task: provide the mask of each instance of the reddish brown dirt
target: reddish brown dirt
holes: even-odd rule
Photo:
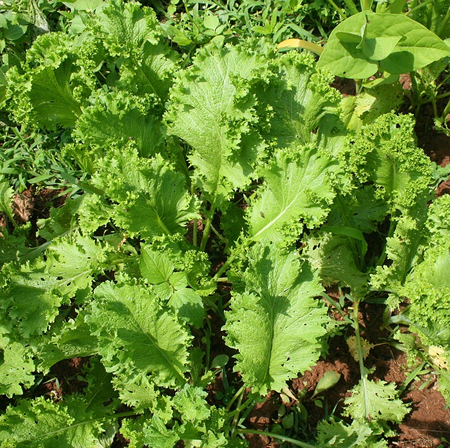
[[[428,387],[423,390],[418,389],[422,383],[418,381],[412,385],[411,389],[405,396],[406,401],[410,402],[412,407],[412,412],[408,415],[400,426],[400,443],[395,446],[405,447],[418,448],[437,447],[440,443],[443,448],[450,445],[441,441],[441,437],[450,440],[450,409],[446,409],[446,403],[440,392],[436,390],[437,382],[433,382]]]

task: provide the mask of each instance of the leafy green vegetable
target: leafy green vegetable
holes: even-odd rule
[[[257,79],[267,66],[263,58],[255,52],[244,51],[238,47],[227,47],[220,49],[213,47],[202,50],[197,54],[190,69],[181,73],[171,94],[171,105],[165,117],[169,124],[168,131],[186,141],[193,149],[188,158],[195,169],[195,182],[212,203],[223,204],[235,189],[244,189],[249,184],[255,164],[264,146],[260,138],[252,128],[252,123],[255,119],[252,109],[256,101],[249,91],[253,79]]]
[[[402,91],[388,73],[362,84],[367,92],[346,100],[331,86],[342,69],[355,76],[384,71],[414,70],[449,54],[446,44],[412,20],[398,14],[364,12],[344,21],[332,34],[318,64],[310,54],[276,51],[267,39],[246,39],[250,34],[262,33],[276,42],[291,29],[307,37],[306,23],[280,22],[292,13],[301,18],[306,10],[317,8],[328,18],[328,7],[320,0],[313,6],[297,2],[269,7],[243,2],[238,5],[185,2],[153,2],[153,8],[119,0],[89,2],[77,0],[49,13],[54,31],[33,41],[26,52],[20,44],[30,30],[18,28],[15,60],[9,42],[0,78],[7,91],[2,112],[10,138],[5,140],[0,193],[1,228],[0,249],[0,390],[9,406],[0,414],[0,445],[5,447],[110,446],[119,433],[134,447],[244,447],[252,430],[250,412],[269,395],[284,402],[268,436],[306,448],[302,405],[286,405],[287,396],[300,402],[301,398],[285,388],[327,355],[328,341],[337,327],[344,328],[362,377],[345,401],[344,411],[317,426],[317,446],[383,447],[395,433],[389,424],[399,424],[408,411],[392,383],[369,379],[367,348],[379,345],[361,332],[364,301],[390,307],[384,323],[407,324],[416,335],[397,336],[412,358],[418,355],[438,373],[440,391],[449,400],[449,283],[446,268],[450,260],[449,200],[431,198],[436,179],[431,163],[416,144],[414,117],[393,113],[402,100]],[[36,198],[45,199],[49,188],[65,186],[59,197],[45,206],[36,200],[30,221],[23,225],[15,222],[11,202],[17,188],[26,189],[31,178]],[[61,380],[59,370],[75,357],[86,367],[76,370],[76,393],[61,387],[61,400],[39,397],[42,383]],[[404,7],[397,1],[384,11],[399,11]],[[239,29],[236,17],[245,17],[246,29]],[[328,287],[340,292],[336,299]],[[329,385],[339,379],[334,372]]]
[[[263,395],[270,390],[282,390],[287,380],[308,369],[319,358],[321,347],[321,339],[326,333],[326,308],[318,307],[313,298],[322,291],[317,278],[306,263],[301,266],[294,252],[284,253],[273,245],[262,242],[253,247],[248,254],[249,266],[242,274],[243,289],[233,294],[230,311],[226,313],[227,322],[224,328],[227,332],[227,343],[238,350],[236,368],[242,375],[245,384]]]
[[[185,232],[184,226],[188,221],[197,217],[195,199],[186,192],[184,175],[175,171],[171,165],[158,156],[152,159],[140,158],[132,146],[113,151],[102,160],[102,167],[94,179],[94,184],[99,188],[104,189],[107,197],[116,202],[114,209],[110,211],[112,217],[118,225],[127,230],[131,236],[139,234],[144,238],[149,239],[159,236],[168,235],[179,232]]]
[[[97,300],[93,306],[92,312],[86,319],[92,330],[99,340],[99,352],[107,370],[115,375],[114,384],[122,397],[146,386],[150,391],[155,385],[167,387],[185,383],[184,374],[188,369],[188,357],[187,348],[190,338],[188,331],[169,307],[163,307],[149,290],[136,285],[115,285],[111,283],[104,283],[95,290]],[[126,401],[132,405],[137,405],[141,400],[144,404],[149,398],[148,394],[141,396],[136,392],[136,403],[131,403],[129,397]]]
[[[310,228],[320,225],[324,222],[335,194],[331,185],[330,179],[340,167],[326,156],[321,154],[313,146],[278,152],[268,166],[261,169],[260,174],[265,183],[254,202],[249,207],[247,216],[250,238],[255,241],[262,239],[269,239],[280,242],[288,237],[295,241],[302,232],[303,223]]]
[[[450,48],[430,30],[406,16],[401,14],[376,13],[369,11],[363,11],[350,17],[337,26],[332,32],[319,61],[319,67],[328,68],[334,75],[349,78],[368,78],[380,70],[395,74],[407,73],[422,68],[433,62],[450,56]]]

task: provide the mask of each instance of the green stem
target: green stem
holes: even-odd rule
[[[198,245],[198,230],[197,228],[198,222],[197,218],[195,218],[193,224],[193,245],[196,246]]]
[[[371,10],[372,4],[372,0],[361,0],[361,9],[362,11],[366,11]]]
[[[229,412],[231,408],[231,407],[236,400],[237,399],[243,394],[245,390],[245,386],[243,385],[235,394],[228,404],[226,408],[226,412]]]
[[[386,250],[387,248],[387,241],[383,248],[383,251],[377,263],[377,266],[382,266],[384,263],[387,256]],[[391,218],[390,225],[386,239],[386,240],[391,237],[392,237],[395,231],[396,225],[395,227],[394,221],[391,216]]]
[[[361,378],[363,383],[363,389],[366,390],[367,386],[366,387],[367,376],[368,372],[364,365],[364,354],[362,346],[360,331],[359,320],[359,300],[354,302],[353,316],[355,332],[358,354],[358,358]],[[364,411],[366,419],[370,419],[369,408],[369,404],[367,401],[367,394],[364,394],[365,399],[364,404]]]
[[[326,300],[329,301],[338,312],[344,320],[346,322],[349,324],[353,324],[353,323],[343,311],[340,306],[339,303],[332,299],[328,294],[322,293],[322,297]]]
[[[345,3],[349,9],[352,15],[357,14],[358,12],[358,10],[355,4],[352,0],[344,0]]]
[[[435,0],[429,0],[416,6],[413,6],[407,13],[407,15],[410,15],[414,13],[418,10],[425,7],[429,4]]]
[[[200,248],[203,251],[205,251],[206,245],[208,241],[211,229],[213,218],[215,211],[215,203],[211,204],[210,210],[208,211],[207,216],[206,223],[203,232]]]
[[[213,282],[217,282],[219,278],[221,278],[222,274],[228,269],[231,264],[243,250],[247,249],[249,242],[243,242],[240,247],[239,249],[235,250],[217,272],[213,278]]]
[[[331,4],[335,10],[336,11],[337,11],[340,16],[344,21],[347,17],[344,11],[338,6],[336,4],[333,0],[328,0]]]
[[[158,214],[157,216],[157,220],[158,224],[165,234],[166,233],[168,235],[172,235],[171,231],[168,229]]]
[[[438,100],[445,98],[449,96],[450,96],[450,92],[445,92],[447,93],[442,93],[444,94],[437,95],[435,99]]]
[[[315,446],[310,444],[293,439],[293,438],[282,435],[264,431],[252,430],[242,429],[238,429],[237,432],[241,434],[252,434],[261,435],[278,439],[292,444],[293,445],[298,446],[304,448],[315,448]]]
[[[440,37],[444,30],[447,24],[447,23],[450,19],[450,6],[445,17],[441,23],[438,30],[436,34]]]
[[[242,404],[238,403],[237,408],[230,412],[229,413],[228,415],[234,415],[239,414],[244,410],[249,407],[249,404],[253,403],[254,399],[254,395],[252,395]]]
[[[218,231],[213,225],[211,225],[211,229],[212,231],[222,243],[226,243],[226,241],[225,239]]]
[[[232,439],[234,439],[237,428],[238,427],[239,417],[241,410],[242,401],[244,394],[240,392],[239,396],[236,409],[235,409],[233,418],[231,426],[231,435]]]
[[[192,18],[191,14],[190,14],[188,5],[187,4],[186,0],[183,0],[183,2],[185,9],[186,14],[190,21],[193,21]]]

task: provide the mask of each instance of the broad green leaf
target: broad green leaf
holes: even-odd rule
[[[382,60],[388,57],[394,49],[396,45],[400,42],[403,36],[381,36],[379,37],[365,40],[362,46],[362,49],[365,56],[372,60]]]
[[[23,400],[15,407],[9,406],[4,414],[0,416],[0,446],[23,448],[69,448],[73,447],[82,448],[98,448],[100,443],[100,436],[102,432],[101,420],[93,418],[91,414],[86,414],[84,407],[86,403],[83,396],[69,399],[70,403],[55,403],[47,401],[42,396],[31,400]],[[77,408],[81,408],[82,412],[77,412]]]
[[[93,11],[104,5],[104,4],[103,0],[76,0],[72,2],[64,2],[62,3],[71,9],[74,9],[78,11]]]
[[[157,45],[160,32],[156,14],[152,8],[144,7],[140,4],[135,2],[112,1],[105,7],[100,9],[97,16],[96,32],[101,34],[103,44],[111,55],[124,58],[135,57],[141,53],[144,46],[147,42]]]
[[[163,101],[167,100],[170,88],[172,85],[179,62],[179,55],[168,46],[162,43],[154,44],[146,42],[142,48],[142,52],[137,61],[133,58],[127,58],[122,64],[120,68],[120,79],[118,82],[118,86],[127,92],[141,96],[145,94],[155,95]]]
[[[313,397],[333,387],[338,382],[342,375],[338,372],[333,370],[327,370],[324,374],[320,379],[315,389],[312,397]]]
[[[252,108],[255,99],[248,93],[252,82],[266,68],[266,64],[261,56],[244,48],[230,46],[220,49],[212,46],[199,51],[194,59],[192,69],[180,73],[175,87],[171,92],[171,102],[166,118],[169,124],[168,131],[186,141],[193,148],[188,157],[195,170],[194,174],[198,185],[211,201],[221,204],[237,189],[242,189],[249,184],[254,165],[263,146],[261,139],[251,128],[251,123],[257,119]]]
[[[39,370],[45,373],[47,373],[53,365],[62,360],[77,357],[87,357],[97,353],[97,339],[91,334],[90,329],[84,320],[84,313],[79,312],[78,316],[65,322],[58,323],[52,326],[49,337],[45,342],[40,343],[38,348]]]
[[[83,372],[88,382],[85,392],[85,408],[86,412],[91,412],[93,411],[99,414],[110,411],[118,406],[117,392],[113,390],[111,381],[112,379],[112,375],[106,371],[103,365],[99,360],[98,357],[91,357],[89,367]]]
[[[393,81],[393,84],[384,84],[373,87],[362,92],[355,96],[348,96],[343,99],[341,104],[343,113],[343,119],[348,129],[357,131],[364,125],[370,125],[380,116],[398,108],[403,103],[404,99],[401,84]],[[379,78],[375,81],[387,81],[387,78]]]
[[[317,234],[313,233],[305,239],[305,246],[304,253],[313,268],[319,275],[325,285],[331,285],[338,284],[350,287],[355,298],[362,298],[367,291],[368,285],[368,275],[360,270],[361,259],[359,259],[360,250],[355,247],[356,242],[351,238],[326,232],[319,231]]]
[[[180,435],[178,431],[178,423],[176,423],[174,427],[169,429],[164,423],[158,415],[157,415],[152,418],[151,423],[145,427],[143,439],[146,445],[152,448],[173,448],[180,439]]]
[[[136,380],[147,382],[152,381],[157,385],[166,387],[185,383],[184,374],[188,369],[187,362],[188,358],[187,347],[190,338],[187,331],[170,308],[161,306],[148,288],[140,287],[136,285],[117,285],[107,282],[99,286],[95,291],[96,301],[93,306],[92,314],[86,318],[94,333],[99,338],[99,351],[106,369],[117,377],[116,388],[119,382],[123,384],[124,388],[131,387]]]
[[[377,267],[376,271],[371,274],[370,281],[372,288],[379,290],[388,290],[400,294],[404,283],[408,274],[420,261],[422,257],[423,247],[426,243],[425,236],[423,230],[426,219],[426,198],[424,197],[412,210],[411,216],[406,214],[399,219],[396,225],[395,231],[392,237],[388,237],[386,243],[386,253],[389,260],[389,264]]]
[[[348,173],[354,173],[355,177],[362,185],[367,182],[373,183],[376,193],[376,197],[383,199],[389,206],[391,213],[395,214],[395,210],[401,210],[405,212],[417,202],[418,198],[428,193],[428,186],[432,180],[432,172],[429,159],[416,144],[414,137],[414,121],[408,116],[398,116],[393,113],[389,113],[380,116],[373,122],[361,128],[358,132],[347,139],[348,143],[343,149],[343,163],[347,168]]]
[[[76,226],[76,218],[79,208],[86,196],[73,199],[67,198],[63,206],[58,208],[50,207],[50,217],[46,219],[39,219],[37,224],[39,237],[43,238],[48,242],[60,236],[62,236],[68,232]]]
[[[27,62],[23,63],[20,72],[14,68],[7,71],[7,77],[10,101],[9,108],[19,121],[27,123],[37,124],[41,127],[49,129],[55,129],[59,126],[72,128],[81,112],[81,105],[90,94],[94,84],[93,68],[87,64],[82,71],[79,66],[81,58],[80,51],[72,37],[61,32],[54,32],[39,36],[27,52]],[[91,59],[95,59],[95,54],[90,54]]]
[[[264,181],[264,185],[257,190],[257,198],[248,209],[247,216],[249,227],[249,235],[252,240],[257,241],[264,238],[280,242],[287,237],[296,240],[302,229],[302,221],[308,228],[312,228],[323,223],[330,209],[330,205],[335,195],[330,179],[333,173],[338,171],[339,167],[336,162],[331,160],[326,156],[320,155],[318,151],[311,147],[298,147],[294,150],[278,152],[268,166],[261,170],[260,174]]]
[[[34,373],[37,370],[33,361],[33,353],[31,349],[18,342],[10,340],[6,334],[0,337],[0,351],[1,355],[0,374],[0,394],[5,395],[10,398],[16,395],[21,395],[23,392],[22,387],[27,388],[31,387],[35,382]]]
[[[387,448],[388,444],[386,440],[381,439],[377,436],[381,431],[374,425],[372,426],[366,422],[362,422],[357,420],[353,421],[350,425],[341,420],[337,421],[332,417],[327,420],[320,421],[317,428],[318,429],[317,442],[316,448],[328,448],[332,446],[342,448]]]
[[[395,291],[401,296],[407,296],[410,300],[410,305],[407,316],[414,324],[414,331],[419,333],[425,343],[440,346],[447,347],[450,342],[450,337],[448,331],[450,324],[449,314],[450,310],[450,277],[448,273],[448,265],[450,261],[450,244],[449,240],[450,228],[447,217],[450,210],[450,199],[445,195],[433,203],[428,209],[428,216],[424,226],[423,220],[419,222],[422,226],[416,225],[415,231],[410,240],[418,255],[415,259],[416,265],[408,272],[403,285]],[[392,265],[401,265],[397,259]],[[418,246],[417,241],[422,245]]]
[[[101,169],[95,177],[95,183],[105,190],[107,196],[116,203],[113,215],[115,222],[132,236],[140,234],[143,239],[150,239],[159,236],[186,232],[186,225],[190,220],[198,217],[196,199],[190,195],[185,185],[186,179],[184,175],[179,173],[159,155],[152,159],[141,158],[132,147],[124,147],[119,150],[112,151],[101,163]]]
[[[352,395],[345,399],[346,410],[345,415],[350,416],[356,420],[390,421],[396,423],[401,423],[404,417],[409,411],[409,406],[401,401],[397,396],[394,383],[387,383],[381,380],[376,382],[363,378],[352,390]]]
[[[46,252],[47,263],[47,271],[49,275],[54,276],[57,280],[55,286],[61,295],[66,296],[70,298],[80,293],[80,299],[83,300],[85,290],[90,290],[95,275],[102,273],[104,268],[108,265],[108,251],[107,246],[100,244],[91,238],[75,233],[74,235],[70,235],[54,241],[49,247]]]
[[[203,319],[206,315],[202,298],[192,289],[188,288],[182,288],[174,292],[168,302],[168,304],[177,310],[180,317],[184,319],[195,327],[197,328],[201,328],[203,324]]]
[[[14,191],[5,180],[0,183],[0,212],[6,213],[6,215],[13,224],[15,223],[12,206],[12,202]]]
[[[380,198],[375,198],[375,192],[371,185],[366,185],[362,188],[358,188],[345,195],[338,194],[335,199],[335,203],[327,219],[327,225],[332,226],[343,226],[357,229],[364,233],[370,233],[376,230],[378,225],[386,216],[388,212],[388,205]]]
[[[203,301],[200,295],[192,289],[187,287],[188,283],[187,277],[185,272],[174,272],[174,265],[167,256],[163,253],[152,250],[150,246],[142,248],[140,262],[140,267],[141,273],[151,284],[155,285],[154,290],[160,298],[167,301],[168,305],[172,307],[178,311],[180,317],[197,328],[201,328],[205,315]]]
[[[246,386],[263,395],[270,390],[280,391],[286,385],[286,381],[304,372],[315,363],[320,354],[321,338],[326,334],[327,313],[325,308],[313,298],[323,290],[307,263],[300,264],[295,252],[284,252],[275,248],[274,244],[258,243],[248,252],[249,266],[242,274],[243,290],[235,291],[231,303],[231,310],[226,313],[227,322],[223,328],[227,332],[226,343],[237,350],[235,370],[240,373]]]
[[[159,284],[168,281],[174,270],[174,266],[168,257],[163,253],[152,250],[151,246],[147,246],[142,249],[140,259],[140,269],[142,276],[146,278],[151,284]]]
[[[70,59],[66,59],[58,68],[47,67],[34,75],[31,89],[29,95],[33,110],[34,117],[39,124],[48,129],[53,129],[58,125],[65,127],[73,127],[81,111],[79,102],[74,98],[70,81],[71,74],[78,69]]]
[[[450,47],[431,31],[422,25],[403,14],[376,13],[369,11],[364,11],[348,18],[338,25],[331,34],[318,63],[319,68],[327,68],[336,76],[361,79],[370,77],[380,69],[389,73],[397,74],[406,73],[420,69],[435,61],[450,56]],[[358,42],[356,35],[367,20],[364,42]]]
[[[440,370],[438,373],[438,389],[445,399],[447,404],[450,403],[450,372],[447,370]]]
[[[84,108],[76,127],[74,134],[85,144],[95,148],[101,148],[102,153],[105,147],[125,145],[129,140],[133,141],[138,149],[141,156],[148,157],[162,151],[163,141],[161,120],[151,103],[144,98],[136,96],[130,93],[117,90],[111,90],[106,93],[102,91],[96,92],[91,98],[89,107]]]
[[[22,265],[19,269],[15,269],[10,265],[3,266],[0,276],[1,280],[6,281],[6,285],[0,291],[0,306],[2,310],[12,321],[16,322],[16,329],[25,338],[45,332],[48,328],[49,324],[53,322],[59,313],[59,308],[63,302],[67,302],[67,297],[63,297],[57,290],[58,282],[58,277],[47,273],[45,263],[39,259],[34,262]]]
[[[257,91],[261,104],[266,108],[268,103],[272,110],[270,116],[270,128],[264,131],[264,137],[275,141],[279,147],[296,146],[309,143],[316,139],[316,132],[320,132],[324,116],[338,113],[338,108],[341,98],[337,91],[329,86],[334,79],[326,72],[317,72],[314,57],[306,53],[290,52],[279,56],[274,62],[272,68],[274,75],[267,87]]]

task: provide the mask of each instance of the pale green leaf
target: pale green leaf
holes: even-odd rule
[[[144,7],[140,4],[136,2],[129,2],[115,1],[109,2],[107,6],[98,11],[96,23],[96,30],[102,38],[103,44],[111,55],[126,58],[135,57],[141,54],[144,45],[148,42],[157,45],[160,32],[156,14],[152,8]]]
[[[78,11],[85,11],[87,10],[92,11],[99,8],[100,7],[104,4],[103,0],[76,0],[72,2],[64,2],[62,3],[71,9],[74,9]]]
[[[158,302],[149,289],[133,285],[117,285],[107,282],[99,286],[95,291],[96,301],[93,306],[92,314],[86,318],[94,333],[99,339],[99,351],[102,356],[102,360],[108,372],[112,372],[125,387],[129,387],[139,378],[139,382],[151,381],[160,386],[167,386],[183,384],[188,360],[187,346],[190,338],[187,331],[170,308],[163,308]]]
[[[406,213],[419,199],[428,193],[428,186],[432,180],[432,171],[429,159],[416,144],[414,137],[414,122],[410,116],[399,116],[393,113],[388,113],[380,116],[373,122],[363,127],[353,135],[348,137],[347,144],[343,149],[341,156],[344,165],[348,173],[352,173],[361,185],[369,182],[373,183],[376,193],[375,197],[383,199],[389,206],[391,213],[396,214],[396,209]]]
[[[141,156],[148,157],[162,151],[163,147],[163,140],[161,119],[153,104],[142,96],[136,96],[129,92],[124,92],[116,89],[112,89],[107,92],[100,90],[91,96],[89,107],[84,108],[73,134],[85,144],[97,148],[103,152],[105,147],[112,146],[121,146],[130,140],[134,142]]]
[[[159,284],[168,281],[174,270],[174,266],[168,257],[163,253],[152,250],[150,246],[142,247],[140,259],[140,270],[143,277],[153,284]]]
[[[380,69],[389,73],[397,74],[406,73],[420,69],[435,61],[450,56],[450,48],[443,41],[427,28],[403,14],[376,13],[369,11],[363,11],[350,17],[339,24],[332,32],[319,60],[318,66],[329,70],[336,76],[361,79],[370,77]],[[366,23],[365,41],[361,42],[356,38],[349,39],[349,35],[354,35]]]
[[[314,391],[313,397],[333,387],[338,382],[341,377],[340,373],[334,370],[327,370],[324,374],[320,379]]]
[[[318,423],[317,448],[327,448],[331,447],[342,448],[387,448],[388,444],[386,440],[381,439],[376,435],[379,433],[378,428],[373,428],[367,422],[353,421],[350,426],[343,421],[337,421],[333,416],[328,420],[323,420]]]
[[[171,102],[166,118],[169,123],[168,131],[184,140],[191,146],[192,150],[188,157],[195,170],[195,177],[204,194],[208,194],[211,201],[221,203],[236,189],[242,189],[249,184],[254,165],[262,146],[261,138],[251,129],[251,124],[256,118],[252,112],[253,99],[249,94],[251,83],[258,73],[266,68],[266,64],[261,57],[243,48],[235,47],[227,47],[220,49],[209,47],[199,51],[193,61],[193,67],[189,70],[181,73],[176,85],[171,94]]]
[[[5,395],[10,398],[14,395],[21,395],[23,392],[22,387],[28,388],[34,384],[34,373],[36,369],[33,359],[33,353],[30,347],[11,340],[5,335],[0,338],[0,351],[1,355],[0,374],[0,394]]]
[[[184,175],[179,173],[158,154],[154,159],[141,158],[134,148],[124,147],[119,150],[113,151],[102,161],[101,170],[97,174],[95,180],[96,184],[106,191],[106,196],[116,203],[113,218],[118,225],[128,231],[129,235],[134,236],[140,234],[142,238],[149,239],[159,236],[186,232],[186,223],[197,217],[197,200],[191,196],[185,185],[186,179]]]
[[[57,404],[46,400],[41,396],[32,400],[23,400],[15,407],[10,406],[0,418],[0,442],[1,446],[20,448],[99,448],[100,443],[99,438],[102,432],[102,426],[99,420],[93,419],[91,415],[85,413],[74,416],[77,412],[77,408],[83,408],[86,404],[83,396],[70,399],[70,404],[61,403]]]
[[[244,290],[234,293],[231,303],[231,310],[226,313],[227,322],[223,329],[227,331],[226,342],[237,350],[235,370],[241,373],[245,385],[264,395],[269,390],[280,390],[286,385],[286,381],[304,372],[315,363],[320,354],[321,338],[326,334],[327,309],[313,299],[323,291],[317,279],[307,263],[300,264],[295,252],[284,253],[273,245],[260,243],[254,246],[249,252],[249,267],[241,274]]]
[[[40,361],[39,366],[40,371],[47,373],[54,364],[64,359],[71,359],[75,357],[85,357],[93,355],[97,352],[97,339],[91,334],[90,329],[84,321],[84,313],[80,312],[75,319],[71,319],[65,322],[58,323],[53,325],[50,332],[49,339],[43,343],[39,344],[38,353]]]
[[[357,246],[357,241],[353,241],[353,239],[342,235],[333,235],[331,232],[322,231],[309,235],[305,240],[304,256],[307,258],[313,268],[319,275],[325,285],[329,285],[339,284],[345,286],[350,287],[355,298],[364,296],[368,287],[368,275],[360,270],[360,266],[362,261],[358,256],[361,251]]]
[[[352,390],[352,395],[345,399],[346,410],[345,415],[350,416],[356,420],[388,421],[396,423],[401,423],[406,414],[409,412],[409,407],[398,398],[394,383],[387,383],[381,380],[376,382],[363,378]]]
[[[117,84],[122,89],[130,93],[141,96],[147,94],[154,95],[163,101],[167,100],[170,87],[172,86],[174,78],[179,63],[179,55],[175,52],[167,45],[162,43],[154,44],[146,42],[143,47],[138,63],[132,58],[128,58],[124,60],[120,68],[120,79]]]
[[[316,71],[314,57],[307,53],[290,52],[279,56],[274,62],[272,69],[275,74],[266,88],[257,91],[261,103],[266,107],[268,103],[271,109],[270,128],[264,131],[264,137],[275,141],[279,147],[295,146],[299,144],[306,144],[316,140],[316,132],[321,132],[321,125],[325,116],[338,113],[338,106],[341,100],[339,93],[329,85],[333,80],[328,73]]]
[[[15,223],[12,206],[12,202],[14,191],[5,180],[0,183],[0,212],[6,213],[6,215],[12,223]]]
[[[261,170],[260,174],[265,183],[257,191],[258,196],[248,209],[247,216],[250,238],[256,241],[264,238],[280,242],[288,236],[296,240],[302,229],[302,221],[309,228],[317,226],[324,222],[330,209],[330,205],[335,195],[330,179],[334,172],[338,171],[338,164],[311,147],[300,147],[290,152],[278,152],[268,166]]]
[[[58,279],[56,276],[47,274],[45,263],[41,260],[34,261],[36,262],[23,264],[20,269],[15,269],[11,266],[3,266],[3,271],[0,277],[6,278],[6,286],[0,290],[0,306],[9,318],[15,322],[17,331],[26,338],[36,334],[45,332],[50,324],[54,321],[59,312],[59,308],[61,304],[68,301],[57,291]]]
[[[201,328],[203,324],[203,319],[206,314],[204,307],[202,298],[192,289],[188,288],[183,288],[175,291],[168,302],[168,304],[177,310],[180,317],[184,319],[195,327],[197,328]]]
[[[95,275],[101,274],[107,265],[108,255],[107,247],[97,242],[93,239],[76,233],[54,241],[49,247],[46,252],[47,262],[47,271],[49,275],[54,276],[57,280],[55,287],[63,296],[71,297],[80,292],[83,300],[85,291],[90,289]]]

